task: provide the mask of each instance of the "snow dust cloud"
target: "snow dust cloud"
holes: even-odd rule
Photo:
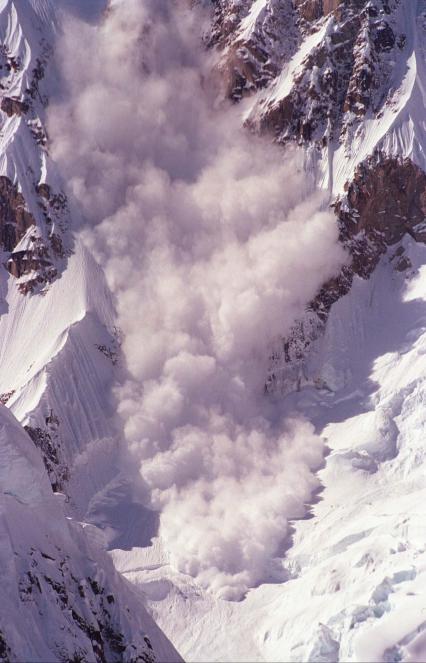
[[[323,460],[323,444],[310,423],[297,416],[283,420],[279,405],[268,400],[263,392],[270,342],[286,332],[324,280],[334,274],[345,257],[337,244],[337,227],[322,195],[317,193],[302,168],[302,158],[296,150],[285,152],[241,130],[241,109],[214,101],[209,78],[210,55],[202,50],[201,37],[205,15],[168,0],[128,0],[114,4],[98,28],[68,17],[59,45],[60,63],[66,94],[50,108],[49,129],[53,153],[87,222],[84,236],[104,268],[116,299],[130,379],[117,387],[118,407],[129,447],[151,496],[151,506],[160,511],[160,534],[174,566],[224,598],[239,599],[247,589],[268,578],[273,561],[288,530],[288,519],[300,516],[318,482],[314,473]]]

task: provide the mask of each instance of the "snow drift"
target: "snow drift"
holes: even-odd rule
[[[199,583],[226,598],[238,598],[250,587],[269,577],[272,561],[288,531],[288,519],[300,516],[318,483],[315,474],[323,459],[323,443],[306,420],[265,399],[263,388],[270,341],[287,331],[325,279],[333,275],[345,259],[337,243],[337,230],[326,201],[306,178],[298,152],[278,150],[240,131],[241,117],[236,109],[210,98],[209,61],[197,41],[203,16],[164,0],[116,3],[100,25],[92,26],[69,17],[59,46],[63,86],[48,120],[54,154],[89,225],[82,232],[105,269],[111,288],[115,292],[129,376],[115,391],[127,441],[152,505],[161,511],[160,534],[177,568],[198,577]]]

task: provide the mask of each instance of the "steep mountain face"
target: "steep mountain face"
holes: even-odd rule
[[[159,541],[152,548],[113,553],[118,568],[149,595],[152,613],[188,660],[392,661],[425,659],[424,584],[424,543],[421,506],[424,489],[424,373],[423,358],[425,306],[425,121],[425,3],[384,0],[310,0],[291,2],[219,0],[213,3],[213,26],[205,41],[217,54],[216,73],[228,98],[242,104],[243,120],[249,129],[262,132],[284,145],[295,141],[305,149],[307,170],[315,175],[318,185],[329,191],[342,241],[350,256],[349,265],[322,288],[292,332],[272,349],[266,391],[286,407],[303,410],[327,439],[329,454],[325,468],[319,472],[323,488],[309,518],[294,522],[293,540],[284,560],[280,560],[286,582],[259,586],[238,604],[224,604],[201,590],[197,583],[172,569]],[[195,624],[191,640],[180,635],[184,623]],[[176,617],[173,623],[165,623],[172,609]]]
[[[1,92],[0,167],[0,330],[0,512],[0,554],[3,593],[0,611],[0,660],[5,661],[133,662],[178,661],[180,657],[146,612],[143,599],[116,572],[106,551],[108,537],[99,529],[80,521],[86,514],[91,497],[114,477],[116,490],[122,488],[116,464],[118,442],[109,395],[118,359],[120,341],[111,298],[102,271],[88,251],[72,235],[70,211],[66,195],[48,152],[44,117],[54,73],[52,57],[58,27],[54,4],[47,0],[1,0],[0,5],[0,88]]]
[[[52,189],[47,182],[46,136],[43,126],[43,115],[48,97],[40,90],[46,67],[52,52],[52,26],[47,27],[43,35],[37,33],[40,29],[40,16],[46,16],[48,4],[33,4],[25,5],[4,2],[2,8],[2,20],[0,80],[2,120],[1,147],[2,158],[1,193],[1,242],[9,272],[17,279],[19,289],[24,293],[39,289],[51,282],[59,275],[71,250],[70,239],[66,231],[69,221],[66,196],[60,191]]]
[[[339,225],[341,240],[351,256],[351,264],[324,286],[312,303],[306,320],[299,322],[282,347],[274,349],[267,389],[272,391],[278,386],[285,391],[282,375],[294,373],[289,389],[300,383],[299,369],[307,350],[318,335],[322,334],[331,306],[350,289],[354,276],[368,278],[389,246],[396,245],[407,232],[417,241],[425,241],[422,226],[426,212],[425,203],[424,119],[420,109],[424,107],[425,63],[424,43],[426,6],[423,1],[406,3],[399,0],[352,0],[336,2],[290,2],[216,3],[213,37],[222,31],[225,37],[218,41],[221,55],[217,69],[233,84],[226,87],[226,94],[236,101],[244,94],[252,97],[246,116],[247,127],[272,135],[279,143],[297,142],[306,148],[307,170],[313,170],[320,185],[329,189]],[[281,67],[270,67],[277,52],[281,54]],[[269,67],[271,74],[267,83],[262,76],[264,67]],[[281,28],[279,17],[285,15],[286,30]],[[398,262],[400,268],[408,262],[403,259]],[[292,363],[287,371],[282,363]],[[256,60],[252,53],[263,53]],[[249,65],[250,77],[244,74]]]
[[[0,213],[2,259],[0,336],[1,402],[13,411],[41,452],[54,489],[66,492],[76,513],[84,514],[91,495],[115,473],[97,466],[95,474],[91,474],[91,446],[101,445],[106,459],[104,467],[113,464],[117,446],[108,386],[113,383],[119,352],[120,338],[111,297],[102,272],[91,255],[73,235],[69,207],[63,184],[48,153],[45,132],[45,113],[55,75],[52,57],[58,20],[52,3],[39,0],[30,3],[7,0],[0,5],[1,45],[7,57],[1,68],[2,103]],[[72,469],[81,454],[85,456],[81,481]]]
[[[224,95],[240,107],[246,129],[285,146],[295,142],[304,149],[306,170],[329,195],[349,263],[323,286],[286,338],[277,338],[265,370],[265,395],[288,411],[301,411],[327,440],[328,458],[318,475],[323,488],[308,517],[292,522],[292,539],[274,562],[275,574],[237,603],[221,601],[173,566],[157,532],[157,514],[143,509],[121,467],[121,434],[114,416],[113,385],[120,375],[122,358],[113,300],[100,267],[72,231],[79,217],[51,158],[45,126],[50,93],[56,83],[54,53],[58,25],[57,4],[50,0],[0,0],[0,243],[2,262],[0,273],[0,552],[4,596],[0,612],[0,660],[129,662],[180,661],[180,655],[192,661],[422,661],[426,656],[424,606],[424,442],[426,279],[425,68],[426,0],[202,0],[211,9],[211,26],[202,39],[215,58],[213,77]],[[78,14],[85,2],[62,0]]]
[[[279,2],[215,3],[215,22],[212,32],[212,40],[221,50],[219,68],[228,84],[225,92],[235,100],[243,94],[249,95],[267,85],[268,89],[257,97],[254,111],[248,121],[260,129],[273,133],[280,142],[294,140],[314,144],[319,150],[335,141],[349,147],[364,119],[382,116],[385,106],[395,108],[399,95],[395,85],[405,79],[407,59],[412,56],[413,42],[417,41],[415,21],[418,15],[415,1],[409,5],[398,0],[359,0],[316,2],[283,0]],[[270,73],[267,79],[263,74],[265,67]]]
[[[99,546],[95,533],[86,532],[79,523],[65,517],[63,511],[63,495],[53,494],[39,454],[26,433],[7,409],[1,405],[0,422],[1,496],[0,552],[3,593],[0,620],[0,660],[5,661],[126,661],[134,663],[152,663],[179,658],[146,612],[141,601],[116,573],[108,556]]]

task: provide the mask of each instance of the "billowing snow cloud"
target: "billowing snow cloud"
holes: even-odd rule
[[[67,94],[51,108],[49,125],[54,158],[58,161],[90,227],[83,232],[105,269],[116,300],[130,378],[116,390],[127,443],[150,495],[152,507],[160,510],[160,533],[173,563],[224,598],[239,598],[250,587],[267,578],[273,560],[288,531],[288,520],[304,514],[304,507],[318,483],[314,473],[322,462],[323,444],[311,425],[296,415],[287,419],[263,392],[270,341],[287,331],[323,282],[335,272],[345,257],[338,246],[335,222],[322,195],[314,192],[298,151],[283,151],[242,131],[240,109],[216,103],[208,73],[211,65],[200,47],[201,15],[169,0],[130,0],[115,4],[98,28],[69,19],[63,30],[61,68]]]

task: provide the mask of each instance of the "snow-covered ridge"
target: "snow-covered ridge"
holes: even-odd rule
[[[0,6],[0,78],[1,100],[0,135],[0,178],[4,210],[0,227],[2,249],[7,252],[6,258],[8,271],[15,277],[22,292],[29,292],[53,281],[61,273],[72,250],[72,241],[67,230],[69,223],[69,213],[67,202],[47,153],[47,138],[45,130],[45,112],[49,92],[44,75],[52,55],[56,21],[53,6],[47,2],[34,3],[23,0],[4,0]]]
[[[158,539],[149,549],[116,550],[113,554],[118,568],[149,597],[152,612],[188,660],[259,661],[425,661],[424,577],[425,561],[423,513],[425,456],[424,451],[424,415],[425,247],[399,235],[391,238],[369,279],[352,274],[352,288],[333,305],[325,328],[308,360],[309,386],[284,398],[283,407],[302,407],[326,438],[331,451],[320,477],[324,487],[310,519],[294,522],[294,542],[282,561],[288,582],[256,587],[239,604],[226,604],[205,593],[194,580],[174,571]],[[371,169],[373,186],[384,184],[373,176],[387,162],[403,169],[413,163],[424,170],[424,14],[425,2],[384,2],[373,0],[364,6],[381,11],[377,28],[384,29],[382,58],[374,63],[391,75],[373,91],[374,103],[357,116],[345,111],[345,132],[338,131],[326,145],[315,145],[316,134],[302,136],[307,152],[307,166],[316,172],[319,182],[332,193],[342,195],[345,182],[352,180],[358,165],[378,149],[381,154],[363,165]],[[232,40],[242,35],[248,40],[265,17],[269,2],[238,3],[225,1],[218,3],[225,18],[222,41],[213,33],[223,52],[232,52]],[[297,76],[305,73],[310,83],[317,73],[306,61],[311,52],[339,28],[337,15],[318,18],[317,30],[302,35],[306,53],[297,52],[284,67],[280,82],[286,95],[297,91]],[[263,112],[262,101],[278,91],[273,81],[258,93],[252,79],[237,80],[235,99],[252,92],[253,114]],[[365,32],[360,31],[356,46],[369,55]],[[398,190],[383,188],[382,194],[399,204]],[[384,204],[389,223],[382,231],[389,235],[395,217]],[[381,21],[390,26],[395,37],[395,45],[388,49],[389,33]],[[190,638],[181,635],[184,623],[195,625]],[[300,140],[300,133],[290,127],[287,140]],[[303,88],[298,99],[302,107],[308,104]],[[318,114],[327,131],[327,114]],[[301,118],[290,109],[289,120]],[[376,219],[385,210],[374,210]],[[170,622],[171,610],[177,618]]]
[[[44,121],[52,77],[51,65],[56,27],[55,4],[47,0],[1,0],[0,5],[0,241],[2,245],[0,273],[0,399],[11,411],[0,405],[0,561],[3,593],[0,611],[0,659],[22,661],[70,661],[146,663],[157,661],[179,661],[180,657],[144,610],[144,602],[116,572],[104,549],[106,544],[102,530],[83,522],[91,497],[117,475],[118,434],[112,421],[111,390],[119,355],[119,334],[115,327],[114,307],[102,271],[88,251],[71,233],[68,203],[62,191],[62,184],[48,155]]]
[[[244,119],[249,126],[273,135],[280,142],[298,141],[305,146],[307,170],[315,175],[318,185],[329,191],[332,202],[338,200],[336,207],[341,236],[351,256],[352,266],[325,285],[312,305],[319,317],[309,314],[292,333],[293,357],[306,354],[305,348],[321,331],[330,306],[351,287],[352,273],[367,277],[388,245],[397,240],[387,229],[399,223],[404,226],[407,213],[416,218],[419,231],[422,220],[414,211],[399,209],[398,183],[407,191],[423,190],[421,173],[426,169],[424,108],[425,72],[425,27],[426,3],[422,0],[403,2],[399,0],[372,0],[367,2],[296,3],[293,7],[294,20],[299,32],[300,44],[295,53],[285,60],[278,75],[263,89],[256,91],[256,86],[245,89],[251,96],[244,109]],[[378,198],[386,190],[381,207],[371,211],[354,208],[344,190],[351,196],[364,179],[370,182],[370,194],[378,187]],[[262,25],[271,9],[265,2],[250,5],[252,10],[242,21],[254,14],[263,16]],[[263,31],[256,35],[256,20],[252,20],[250,38],[260,43]],[[231,36],[221,47],[225,60],[235,37]],[[358,196],[359,200],[369,195],[366,187]],[[383,168],[389,172],[380,182],[380,172]],[[414,231],[417,241],[424,241],[423,236]],[[426,208],[421,205],[420,216],[426,214]],[[272,387],[277,374],[273,366]]]
[[[114,570],[110,559],[90,538],[80,524],[64,517],[62,497],[53,494],[40,457],[29,437],[7,409],[0,405],[0,573],[2,589],[2,602],[0,612],[0,656],[2,660],[51,662],[62,661],[125,661],[129,663],[154,663],[158,661],[178,661],[179,657],[147,614],[141,601]]]
[[[247,123],[272,133],[281,143],[296,140],[306,145],[308,164],[317,174],[319,184],[334,194],[341,194],[346,181],[350,180],[356,167],[377,149],[389,155],[409,158],[425,169],[425,128],[423,115],[425,87],[425,37],[426,5],[424,0],[370,0],[362,4],[354,2],[323,4],[324,14],[308,7],[309,3],[277,3],[258,0],[243,12],[242,7],[223,2],[218,20],[224,30],[229,16],[233,16],[233,29],[220,44],[222,62],[221,67],[234,88],[229,89],[229,95],[236,100],[242,95],[253,95],[246,113]],[[284,27],[280,25],[278,12],[285,16]],[[261,73],[266,67],[270,73],[265,79]],[[235,73],[228,74],[227,67]]]
[[[377,150],[389,156],[397,156],[410,159],[426,171],[425,143],[426,127],[423,110],[426,100],[426,53],[425,49],[426,31],[426,3],[422,0],[416,2],[400,3],[394,20],[399,33],[405,36],[403,49],[392,52],[392,73],[386,83],[386,96],[384,104],[376,114],[367,115],[364,122],[353,132],[349,132],[347,139],[339,146],[331,157],[331,163],[324,168],[324,172],[333,173],[333,181],[324,180],[324,185],[330,186],[335,193],[340,193],[343,189],[344,185],[352,176],[356,166]]]
[[[302,34],[292,3],[287,0],[283,2],[275,0],[255,0],[254,2],[240,3],[230,3],[223,1],[215,4],[214,22],[212,32],[208,41],[212,45],[219,45],[220,56],[217,68],[219,74],[220,86],[229,97],[236,101],[258,89],[263,88],[276,78],[283,66],[297,51],[302,39]],[[281,37],[285,34],[286,38]]]
[[[69,210],[62,183],[48,154],[44,125],[51,84],[52,56],[56,31],[56,15],[53,4],[47,1],[6,0],[0,5],[0,41],[6,61],[0,70],[3,109],[5,99],[19,100],[26,105],[23,112],[11,112],[8,105],[1,113],[0,154],[4,187],[1,198],[4,210],[0,222],[3,226],[3,259],[13,276],[9,278],[3,266],[0,326],[1,399],[28,429],[45,456],[52,482],[65,490],[65,481],[74,478],[71,468],[75,458],[92,442],[105,439],[108,449],[114,428],[110,422],[109,388],[112,383],[118,343],[115,327],[113,306],[102,272],[86,249],[71,235]],[[13,231],[19,240],[15,246],[9,230],[14,222],[25,230]],[[87,492],[81,485],[76,490],[80,504]],[[51,269],[51,276],[43,277],[47,269]],[[98,483],[92,478],[94,493]]]
[[[101,271],[87,250],[77,241],[60,278],[25,298],[4,270],[0,324],[0,396],[29,432],[27,436],[11,414],[0,408],[0,564],[7,601],[0,609],[0,656],[33,661],[82,660],[152,661],[147,635],[159,662],[180,658],[144,611],[144,603],[179,650],[191,661],[373,661],[425,660],[424,582],[425,560],[423,513],[425,456],[424,452],[425,248],[404,237],[383,257],[369,281],[355,276],[351,291],[332,306],[324,335],[317,338],[307,364],[308,387],[282,401],[283,408],[302,410],[327,439],[330,454],[320,476],[324,489],[309,518],[293,522],[293,544],[277,561],[276,581],[251,590],[244,601],[231,604],[214,598],[190,577],[173,569],[159,539],[146,548],[156,524],[142,519],[116,466],[117,438],[109,394],[120,352],[113,305]],[[407,156],[423,168],[423,3],[400,4],[394,18],[406,38],[395,65],[383,115],[366,114],[344,136],[319,148],[307,140],[308,162],[324,186],[338,193],[359,162],[378,146],[385,155]],[[1,172],[19,187],[41,234],[45,233],[40,196],[34,194],[34,184],[50,184],[56,192],[61,186],[43,145],[27,130],[34,125],[42,136],[42,101],[36,97],[40,124],[28,125],[28,114],[2,113],[5,130]],[[338,20],[326,15],[309,29],[293,24],[292,50],[277,52],[265,78],[254,71],[263,47],[276,48],[281,23],[250,59],[249,79],[239,80],[235,97],[262,87],[253,104],[273,91],[274,103],[293,91],[307,57],[331,35]],[[22,53],[28,73],[15,72],[8,95],[21,101],[42,37],[48,39],[54,22],[53,3],[44,0],[0,2],[5,39],[10,40],[12,58]],[[283,9],[288,10],[291,3],[257,0],[253,3],[223,2],[242,14],[237,38],[251,44]],[[126,535],[115,537],[114,563],[134,587],[120,579],[100,547],[117,524],[125,524]],[[15,249],[20,252],[31,248],[31,228]],[[88,512],[99,527],[76,522]],[[51,492],[50,483],[67,493],[70,500]],[[41,462],[41,453],[49,470],[49,480]]]

